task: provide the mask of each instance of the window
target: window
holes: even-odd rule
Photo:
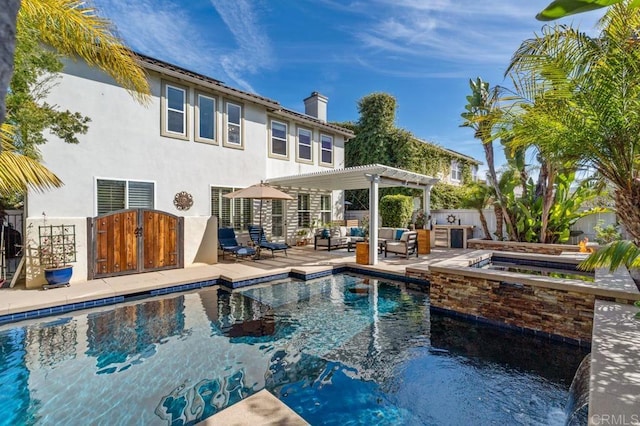
[[[321,135],[321,149],[320,162],[324,164],[333,165],[333,137],[326,135]]]
[[[271,221],[272,219],[271,233],[272,237],[284,237],[284,200],[272,200],[272,204]]]
[[[216,100],[212,97],[201,94],[197,94],[196,115],[196,134],[195,138],[197,141],[208,142],[214,142],[216,138]]]
[[[332,216],[331,195],[321,195],[320,202],[320,211],[321,209],[320,217],[321,221],[326,224],[332,222]]]
[[[451,166],[451,180],[456,181],[461,181],[462,179],[462,169],[460,164],[456,161],[452,161]]]
[[[472,175],[472,180],[475,182],[479,181],[478,180],[478,167],[479,166],[475,165],[471,167]]]
[[[309,130],[301,128],[298,128],[298,148],[297,152],[298,160],[313,162],[312,153],[312,132]]]
[[[211,187],[211,215],[218,217],[218,225],[220,228],[227,227],[232,227],[238,231],[246,230],[251,223],[252,215],[252,199],[229,199],[222,196],[241,188],[219,187]]]
[[[298,228],[310,228],[311,223],[310,218],[310,194],[298,194]]]
[[[176,137],[183,139],[187,139],[187,89],[179,86],[167,83],[163,83],[162,112],[163,117],[161,134],[165,136]]]
[[[242,114],[242,107],[239,105],[227,102],[226,105],[226,144],[234,146],[242,146],[242,128],[241,124]]]
[[[275,121],[271,121],[271,154],[278,156],[287,156],[288,152],[287,143],[288,127],[286,123]]]
[[[100,215],[119,210],[131,208],[154,208],[154,182],[148,182],[133,181],[121,180],[97,179],[96,183],[97,205],[97,214]]]

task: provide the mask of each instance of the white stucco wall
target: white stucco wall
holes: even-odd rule
[[[313,129],[314,165],[304,164],[295,161],[297,120],[290,117],[284,119],[289,125],[289,159],[270,158],[268,154],[269,140],[268,124],[270,116],[264,105],[221,95],[217,96],[217,145],[197,142],[194,137],[194,101],[196,89],[216,95],[215,91],[172,79],[162,78],[157,72],[150,72],[149,78],[152,94],[148,105],[140,105],[123,89],[102,73],[89,68],[81,61],[68,61],[57,85],[52,88],[47,102],[91,117],[87,134],[78,136],[80,143],[76,145],[66,144],[50,134],[46,144],[41,147],[43,163],[64,182],[64,187],[41,193],[29,193],[26,214],[28,224],[40,220],[43,212],[50,218],[58,218],[63,222],[80,221],[86,229],[86,218],[97,216],[96,180],[100,178],[110,179],[150,181],[154,183],[156,209],[185,217],[185,266],[197,262],[216,262],[215,245],[210,245],[211,186],[246,187],[268,178],[324,170],[328,168],[318,165],[320,132],[334,137],[334,168],[344,168],[344,137],[303,121],[304,127]],[[163,81],[171,81],[188,88],[188,141],[161,136],[161,94]],[[226,99],[243,106],[243,150],[222,146],[224,103]],[[188,211],[178,211],[173,204],[174,195],[184,190],[192,195],[194,203]],[[86,249],[84,256],[79,253],[74,278],[86,277]],[[335,219],[340,217],[341,192],[333,195]],[[288,221],[288,235],[293,234],[298,224]],[[86,244],[86,230],[77,237]],[[286,208],[298,208],[294,200]]]

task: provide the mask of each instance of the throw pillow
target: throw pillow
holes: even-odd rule
[[[402,236],[402,235],[405,231],[402,229],[398,229],[400,230],[396,230],[395,237],[394,239],[396,240],[400,240]]]
[[[327,239],[330,237],[330,234],[328,229],[323,229],[321,235],[322,238]]]
[[[358,237],[362,236],[360,230],[360,228],[356,227],[352,227],[350,231],[350,236]]]

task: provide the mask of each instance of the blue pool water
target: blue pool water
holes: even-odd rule
[[[43,322],[0,328],[0,424],[15,425],[29,424],[180,425],[193,424],[266,387],[311,424],[347,425],[352,424],[444,425],[475,424],[564,424],[564,409],[572,376],[585,353],[584,349],[471,323],[430,312],[428,295],[409,291],[401,284],[349,275],[338,275],[308,282],[288,281],[232,293],[215,287],[191,293],[123,304],[109,309],[88,311]]]

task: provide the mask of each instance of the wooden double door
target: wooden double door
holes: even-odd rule
[[[146,209],[130,209],[115,212],[93,218],[88,218],[88,232],[90,237],[88,271],[89,279],[132,274],[161,270],[181,268],[184,266],[183,253],[184,240],[183,235],[183,218],[162,211]]]

